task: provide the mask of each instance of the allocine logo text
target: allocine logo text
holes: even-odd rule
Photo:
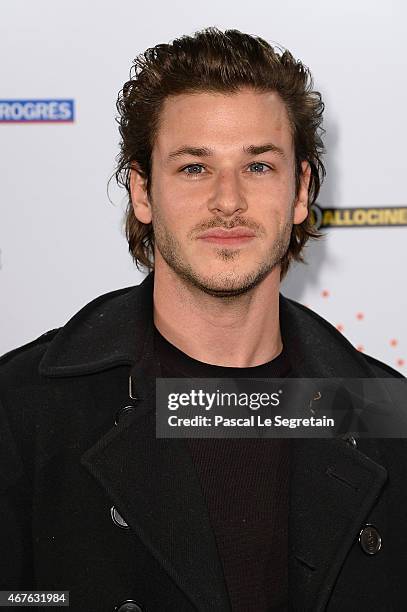
[[[36,122],[62,123],[73,122],[75,117],[74,99],[12,99],[0,100],[0,123],[38,123]]]
[[[407,206],[393,206],[366,208],[361,207],[343,208],[323,208],[316,204],[311,205],[311,220],[318,230],[331,227],[336,228],[367,227],[376,227],[407,226]]]

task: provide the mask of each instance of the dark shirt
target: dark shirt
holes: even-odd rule
[[[187,442],[197,472],[215,536],[233,612],[265,612],[288,609],[288,505],[289,441],[285,439],[260,439],[256,438],[236,439],[199,439],[190,438]],[[155,329],[155,348],[161,363],[162,377],[200,377],[211,378],[236,377],[281,378],[290,376],[291,368],[285,351],[269,363],[249,368],[223,367],[204,363],[191,358],[171,344]]]

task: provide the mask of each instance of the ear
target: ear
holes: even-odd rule
[[[151,207],[147,192],[146,184],[146,180],[140,173],[136,166],[132,165],[130,172],[130,187],[132,204],[135,216],[142,223],[147,224],[151,223],[152,217]]]
[[[311,169],[309,164],[307,161],[303,161],[301,164],[300,187],[295,201],[294,218],[293,224],[299,224],[303,222],[306,218],[308,214],[308,192],[311,174]]]

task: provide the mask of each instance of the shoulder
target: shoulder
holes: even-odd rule
[[[84,306],[61,328],[47,332],[35,340],[4,355],[0,360],[0,386],[2,395],[12,385],[49,385],[51,379],[60,379],[74,376],[79,377],[113,368],[119,365],[130,365],[134,362],[136,347],[138,352],[142,350],[145,334],[152,321],[154,277],[152,272],[138,285],[118,289],[101,295]]]
[[[367,361],[369,365],[375,372],[378,377],[385,378],[390,377],[405,378],[402,373],[401,373],[390,366],[386,364],[371,356],[363,354],[363,356]]]
[[[322,354],[326,363],[336,363],[336,368],[346,363],[351,364],[351,368],[358,368],[358,364],[363,367],[358,376],[364,378],[363,369],[369,374],[379,378],[395,377],[404,378],[402,374],[388,365],[373,357],[357,350],[348,339],[329,322],[314,311],[300,303],[283,296],[281,304],[284,310],[291,314],[289,321],[291,325],[295,327],[294,333],[301,338],[303,345],[308,345],[310,351],[307,355],[316,354]]]
[[[1,389],[7,380],[11,384],[18,385],[22,383],[26,385],[29,381],[33,382],[38,375],[38,365],[52,340],[57,334],[61,328],[57,328],[48,331],[37,338],[4,354],[0,359],[0,381],[2,382]]]
[[[8,389],[45,383],[39,371],[39,365],[52,343],[56,341],[72,327],[83,321],[86,327],[88,317],[93,316],[100,317],[104,310],[109,310],[111,304],[118,302],[123,294],[127,294],[133,287],[129,287],[106,293],[95,298],[84,306],[62,327],[49,330],[33,340],[6,353],[0,357],[0,389],[2,393]]]

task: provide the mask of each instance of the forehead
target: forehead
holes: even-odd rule
[[[166,98],[161,109],[154,149],[158,155],[165,155],[171,149],[178,146],[207,146],[219,152],[235,149],[240,149],[244,146],[268,142],[272,142],[283,149],[288,155],[292,150],[292,139],[291,128],[285,104],[276,92],[258,92],[248,89],[229,94],[208,92],[202,93],[186,93]]]

